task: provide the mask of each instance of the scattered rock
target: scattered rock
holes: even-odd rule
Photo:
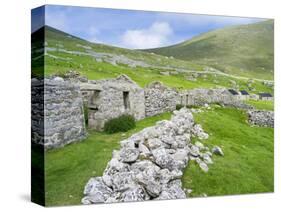
[[[212,152],[217,155],[224,156],[224,154],[221,148],[217,146],[215,146],[214,148],[213,146]]]

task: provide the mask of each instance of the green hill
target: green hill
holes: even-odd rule
[[[43,75],[45,76],[56,75],[64,76],[64,74],[70,71],[74,71],[92,80],[100,79],[113,78],[121,74],[127,75],[142,87],[154,81],[160,81],[168,86],[180,89],[225,87],[250,90],[254,93],[263,92],[272,92],[273,88],[264,84],[262,80],[244,78],[227,75],[218,71],[206,71],[210,66],[206,64],[201,65],[196,63],[143,51],[126,49],[102,44],[93,43],[50,27],[45,26],[32,34],[32,76]],[[43,43],[41,40],[45,38]]]
[[[273,20],[266,21],[245,25],[229,27],[208,32],[176,45],[160,48],[146,50],[146,51],[167,56],[172,56],[178,59],[185,60],[187,61],[210,66],[224,72],[240,76],[252,77],[264,79],[273,79],[274,61],[274,24]]]

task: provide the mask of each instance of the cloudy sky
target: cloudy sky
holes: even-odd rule
[[[93,42],[101,43],[133,49],[139,49],[152,48],[170,45],[189,39],[197,35],[211,30],[233,25],[245,24],[263,21],[263,19],[253,18],[228,17],[220,16],[198,15],[178,13],[152,12],[129,10],[108,9],[79,7],[49,5],[45,7],[45,24],[66,32]],[[32,32],[39,28],[44,18],[43,8],[32,10]]]

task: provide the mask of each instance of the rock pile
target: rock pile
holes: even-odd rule
[[[146,128],[127,139],[120,142],[122,148],[118,151],[114,150],[112,158],[108,163],[102,177],[94,177],[89,180],[85,187],[84,192],[85,197],[81,200],[83,204],[120,202],[172,199],[187,198],[186,192],[182,189],[181,178],[183,174],[183,170],[187,165],[190,160],[195,160],[203,171],[208,171],[208,164],[213,163],[211,158],[212,154],[201,142],[191,143],[191,138],[195,136],[203,139],[209,137],[202,129],[200,125],[195,124],[192,114],[188,109],[184,108],[179,111],[175,111],[170,121],[165,120],[157,122],[155,126]]]
[[[248,111],[249,122],[254,125],[256,125],[264,127],[274,127],[274,112],[272,111],[253,110],[252,110]]]

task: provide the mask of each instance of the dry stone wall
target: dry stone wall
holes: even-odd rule
[[[146,89],[145,87],[145,113],[147,117],[153,116],[159,114],[170,111],[174,111],[176,108],[176,106],[179,101],[179,95],[177,91],[173,89],[164,86],[161,82],[155,82],[150,84]]]
[[[180,101],[182,105],[191,106],[191,105],[200,106],[207,104],[218,103],[227,106],[239,108],[248,109],[252,108],[250,106],[243,103],[238,97],[233,95],[226,89],[199,89],[187,90],[183,92],[181,92],[180,97]]]
[[[102,176],[91,178],[86,185],[84,191],[85,196],[82,200],[83,205],[84,204],[122,202],[153,200],[178,199],[187,197],[187,194],[182,187],[181,178],[183,174],[183,169],[186,167],[190,160],[194,160],[204,172],[208,172],[208,165],[213,163],[211,158],[212,154],[209,149],[199,142],[192,144],[190,139],[193,137],[207,138],[209,136],[202,129],[200,125],[194,123],[193,116],[189,110],[184,108],[179,111],[175,111],[170,121],[166,120],[157,122],[155,126],[146,128],[127,139],[120,142],[122,148],[118,151],[114,150],[112,158],[108,163],[106,168]],[[222,151],[219,147],[213,147],[214,154],[224,155]]]
[[[56,77],[57,78],[40,80],[33,79],[32,86],[32,142],[39,144],[44,145],[45,149],[56,148],[85,138],[86,134],[85,123],[84,118],[82,97],[79,86],[65,81],[62,78]]]
[[[248,111],[249,122],[254,125],[265,127],[274,127],[274,112],[272,111],[267,111],[255,110],[252,110]]]

